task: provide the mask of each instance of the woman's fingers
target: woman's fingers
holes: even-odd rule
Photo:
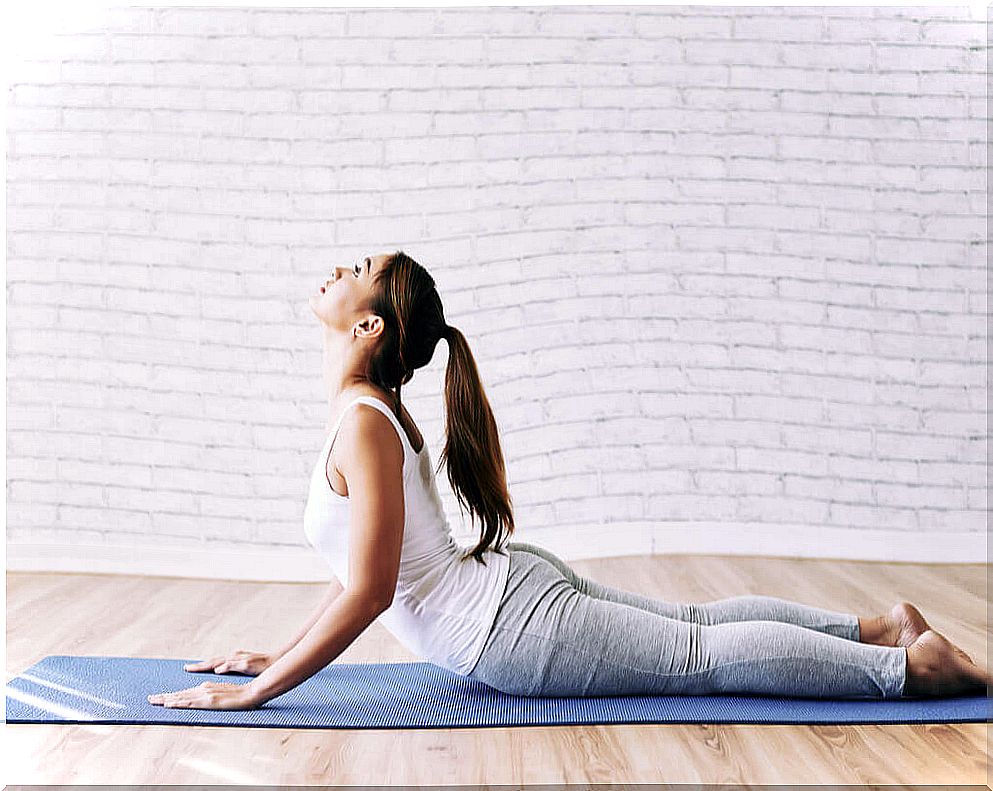
[[[146,698],[150,703],[171,708],[176,707],[183,707],[189,704],[193,699],[202,695],[202,690],[206,690],[212,688],[212,683],[205,681],[197,687],[170,693],[161,693],[150,695]]]
[[[224,656],[220,656],[201,662],[184,664],[183,669],[189,671],[200,671],[213,669],[215,672],[222,673],[232,670],[244,671],[245,667],[245,662],[243,657],[251,656],[253,652],[242,650],[237,650],[231,658]]]
[[[202,662],[194,663],[189,663],[183,666],[184,670],[195,671],[205,670],[214,668],[217,664],[221,663],[226,659],[223,657],[216,657]]]

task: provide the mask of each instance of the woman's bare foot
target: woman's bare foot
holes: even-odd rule
[[[874,618],[859,618],[860,632],[860,642],[892,647],[901,646],[906,647],[911,645],[922,633],[931,628],[918,609],[911,602],[901,601],[895,605],[887,615],[881,615]]]
[[[916,606],[906,601],[901,601],[892,608],[889,614],[890,627],[887,637],[889,641],[885,644],[892,646],[910,646],[925,632],[931,628]]]
[[[993,684],[993,675],[974,664],[963,651],[935,631],[927,629],[907,648],[907,673],[904,688],[904,696],[951,696],[987,691]]]

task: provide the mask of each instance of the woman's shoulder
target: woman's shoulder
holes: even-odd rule
[[[394,393],[369,386],[355,388],[354,391],[350,391],[345,403],[351,403],[361,396],[367,396],[377,399],[385,405],[396,418],[397,414],[396,398]],[[422,452],[418,448],[423,449],[424,440],[412,417],[405,407],[401,407],[400,414],[397,418],[409,444],[416,454]]]
[[[376,401],[390,413],[391,417],[399,422],[401,429],[406,432],[405,424],[409,421],[396,417],[396,400],[384,391],[371,387],[356,387],[341,393],[341,426],[340,433],[356,439],[360,436],[369,441],[375,442],[382,438],[382,434],[395,433],[396,429],[392,424],[387,430],[382,409],[377,409],[369,405],[368,401]],[[364,404],[371,407],[367,410],[349,408],[357,404]],[[350,444],[352,439],[343,439],[341,444]],[[346,411],[352,414],[347,416]]]
[[[343,399],[346,404],[351,402],[358,398],[363,396],[375,398],[383,402],[392,409],[396,409],[396,399],[393,393],[370,386],[359,386],[346,391]]]

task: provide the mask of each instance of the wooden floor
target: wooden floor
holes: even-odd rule
[[[6,725],[6,784],[193,784],[428,785],[589,783],[852,784],[989,784],[987,724],[923,725],[701,725],[665,724],[399,730],[311,730],[211,727],[91,725]],[[269,651],[290,638],[320,598],[322,584],[263,583],[56,573],[7,573],[7,680],[49,654],[197,657],[239,649]],[[606,584],[672,601],[703,601],[743,594],[771,595],[863,616],[879,614],[903,598],[917,604],[931,624],[987,667],[987,566],[889,564],[826,560],[699,556],[640,556],[570,562],[575,570]],[[337,661],[418,661],[376,622]]]

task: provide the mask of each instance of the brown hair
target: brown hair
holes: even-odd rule
[[[481,541],[461,559],[472,557],[486,566],[483,554],[495,541],[494,551],[504,554],[503,543],[514,530],[512,504],[507,485],[505,467],[496,423],[482,385],[474,358],[464,335],[446,322],[442,304],[433,279],[425,268],[398,249],[375,275],[371,311],[382,317],[386,326],[382,342],[371,357],[368,376],[378,387],[395,392],[397,419],[401,413],[400,390],[413,376],[413,371],[429,363],[440,340],[445,337],[450,347],[445,379],[446,441],[438,465],[446,464],[448,479],[462,509],[467,508],[481,523]]]

